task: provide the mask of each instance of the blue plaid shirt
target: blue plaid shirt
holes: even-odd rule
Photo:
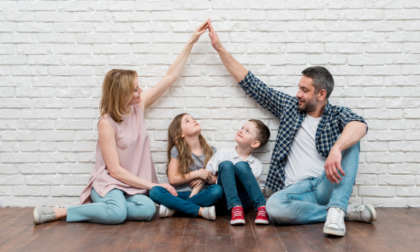
[[[269,87],[257,78],[249,71],[248,75],[238,84],[244,89],[246,93],[280,120],[280,124],[277,136],[275,147],[273,151],[269,173],[266,182],[266,186],[274,191],[282,190],[285,185],[285,173],[284,169],[287,161],[287,156],[296,133],[304,119],[306,113],[298,108],[298,99],[289,95]],[[352,121],[359,121],[367,124],[364,119],[353,112],[348,108],[332,105],[328,102],[325,108],[316,132],[316,146],[318,153],[324,157],[328,157],[330,150],[333,146],[346,125],[348,123]]]

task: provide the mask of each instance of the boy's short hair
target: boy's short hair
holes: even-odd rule
[[[271,134],[269,129],[262,121],[255,119],[250,119],[249,121],[254,123],[258,131],[257,136],[257,140],[260,141],[260,145],[259,147],[266,145],[269,139]]]

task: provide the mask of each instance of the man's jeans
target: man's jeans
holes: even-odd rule
[[[150,191],[149,195],[152,200],[157,203],[186,214],[190,216],[197,217],[200,207],[205,207],[210,206],[214,204],[221,199],[223,195],[223,191],[221,186],[217,185],[211,185],[203,189],[197,194],[190,198],[191,191],[183,192],[177,191],[178,195],[179,196],[175,196],[170,193],[164,188],[160,186],[154,186]]]
[[[224,161],[219,164],[217,184],[223,187],[225,197],[217,204],[217,214],[227,214],[226,210],[230,211],[235,206],[242,206],[245,210],[253,205],[257,212],[258,207],[265,205],[266,203],[263,193],[248,163],[243,161],[238,162],[234,165],[231,161]]]
[[[325,171],[318,178],[311,178],[291,185],[286,188],[275,193],[268,199],[266,207],[268,215],[272,222],[279,224],[304,224],[322,222],[326,222],[327,211],[329,207],[338,207],[347,213],[347,205],[350,197],[357,173],[359,160],[360,144],[359,142],[343,152],[341,165],[345,174],[338,184],[333,184],[327,179]]]

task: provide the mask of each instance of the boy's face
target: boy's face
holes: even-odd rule
[[[257,139],[258,130],[257,130],[256,126],[253,122],[247,121],[242,127],[241,129],[237,131],[235,138],[235,141],[239,144],[246,146],[249,146],[253,148],[258,148],[260,144],[260,143]]]

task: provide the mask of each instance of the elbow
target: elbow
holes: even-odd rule
[[[116,179],[119,180],[120,176],[119,176],[120,174],[119,169],[116,167],[112,168],[108,168],[108,172],[111,177]]]

